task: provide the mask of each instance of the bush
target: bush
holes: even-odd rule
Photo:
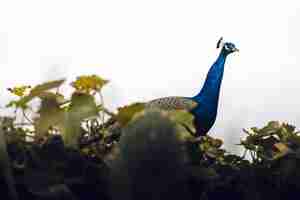
[[[254,127],[243,131],[246,135],[240,142],[246,152],[241,156],[232,154],[224,149],[222,139],[206,136],[200,139],[193,137],[192,117],[188,113],[182,112],[144,112],[145,103],[140,102],[119,108],[115,113],[106,108],[102,96],[102,87],[109,82],[95,75],[78,77],[71,85],[75,90],[69,98],[58,92],[65,80],[58,80],[45,83],[33,87],[25,86],[9,88],[10,92],[17,96],[15,100],[8,103],[7,107],[14,107],[17,114],[13,117],[1,116],[1,125],[0,164],[1,174],[0,181],[4,187],[5,199],[145,199],[218,199],[222,198],[245,199],[291,199],[300,194],[300,160],[300,138],[299,133],[293,125],[272,121],[262,128]],[[37,110],[33,108],[31,104],[33,99],[40,99],[40,104]]]

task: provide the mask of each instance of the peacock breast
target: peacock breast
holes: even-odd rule
[[[194,124],[197,130],[197,132],[199,132],[203,135],[207,133],[211,128],[214,124],[216,119],[217,113],[217,108],[209,105],[201,106],[201,105],[199,106],[191,111],[191,112],[194,116]]]

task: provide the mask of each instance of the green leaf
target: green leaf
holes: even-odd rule
[[[288,131],[286,132],[294,133],[296,127],[292,125],[285,123],[284,122],[282,126]]]
[[[7,108],[11,107],[20,108],[24,110],[28,108],[28,107],[27,103],[29,102],[29,98],[26,96],[18,100],[13,100],[9,102],[6,106]]]
[[[71,103],[69,108],[69,112],[72,116],[72,118],[80,120],[80,121],[86,118],[98,115],[98,112],[99,110],[96,104],[94,96],[84,93],[82,93],[74,92],[71,98]]]
[[[37,137],[42,137],[48,134],[49,129],[52,127],[57,127],[60,131],[62,133],[64,132],[65,126],[65,122],[66,114],[64,110],[60,108],[59,103],[57,97],[57,95],[53,93],[44,93],[48,95],[46,95],[42,96],[42,99],[40,107],[38,111],[39,115],[40,115],[38,118],[34,119],[34,125]]]
[[[260,137],[269,136],[275,134],[279,131],[280,131],[281,126],[279,122],[277,121],[271,121],[267,124],[268,125],[259,130],[259,132],[258,132]]]
[[[41,96],[48,90],[59,87],[65,80],[63,79],[64,80],[59,80],[47,82],[36,86],[31,90],[29,94],[16,101],[12,101],[7,104],[6,107],[11,107],[15,106],[16,108],[20,108],[24,110],[28,108],[27,103],[29,103],[33,98]]]
[[[123,126],[127,125],[134,117],[136,114],[144,110],[145,106],[145,104],[143,103],[135,103],[130,105],[118,108],[118,114],[115,116],[118,122]]]
[[[61,79],[61,80],[50,81],[36,86],[31,90],[28,96],[33,97],[39,96],[42,93],[48,90],[60,87],[65,81],[65,79]]]
[[[33,99],[33,98],[43,96],[47,90],[48,90],[52,89],[57,88],[63,84],[65,80],[64,79],[60,80],[50,81],[36,86],[32,89],[28,95],[23,98],[24,99],[23,101],[27,103]]]
[[[75,92],[72,96],[71,101],[71,103],[66,116],[66,129],[64,133],[63,132],[63,137],[66,145],[71,147],[78,148],[78,142],[79,138],[81,135],[81,123],[84,119],[95,116],[98,116],[98,108],[96,104],[94,96],[84,93]]]

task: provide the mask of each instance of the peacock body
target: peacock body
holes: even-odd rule
[[[218,57],[214,63],[209,70],[206,79],[202,88],[198,94],[192,97],[183,97],[175,96],[159,98],[146,103],[146,109],[151,109],[172,110],[184,110],[192,114],[194,118],[193,124],[194,124],[196,131],[195,136],[201,136],[206,135],[211,128],[215,122],[217,114],[219,97],[222,80],[223,78],[225,62],[228,55],[238,50],[233,43],[223,43],[222,38],[218,41],[217,48],[222,47]]]

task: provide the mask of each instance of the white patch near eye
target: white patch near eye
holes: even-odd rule
[[[224,45],[225,49],[229,51],[231,49],[227,46],[229,45]]]
[[[226,46],[224,42],[223,43],[223,39],[220,44],[220,48],[223,48],[221,47]]]

